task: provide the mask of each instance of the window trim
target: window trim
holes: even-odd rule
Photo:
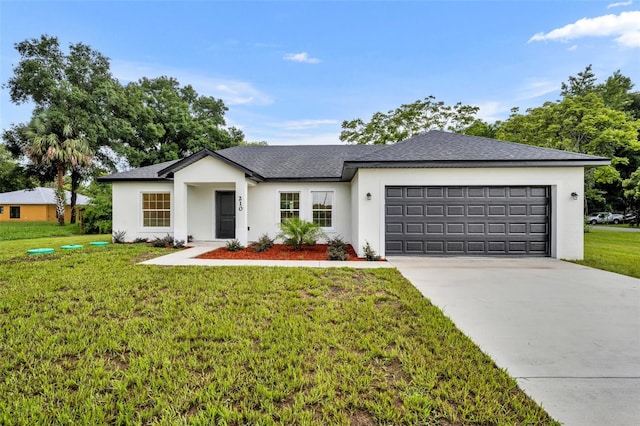
[[[335,190],[331,189],[310,189],[310,205],[311,221],[315,223],[314,218],[314,212],[319,211],[323,212],[330,211],[331,215],[331,226],[320,226],[324,230],[333,230],[335,227],[335,205],[336,195]],[[313,199],[314,197],[314,193],[331,193],[331,209],[315,209]]]
[[[172,191],[166,190],[146,190],[144,191],[140,191],[139,201],[140,203],[140,226],[142,230],[150,230],[162,232],[169,231],[172,229],[174,217],[173,206],[173,195]],[[152,194],[169,194],[169,209],[145,209],[144,204],[144,196]],[[169,211],[169,226],[153,226],[145,225],[145,211]]]
[[[4,214],[4,205],[0,205],[0,214]]]
[[[298,190],[284,190],[278,191],[277,204],[278,208],[277,210],[278,222],[279,224],[283,223],[282,213],[286,211],[287,212],[293,212],[297,211],[297,216],[290,216],[293,217],[297,217],[301,219],[303,218],[302,213],[303,212],[302,205],[302,191]],[[298,194],[298,208],[284,209],[282,207],[282,194]]]
[[[12,219],[20,219],[21,217],[21,206],[10,206],[9,209],[9,218]],[[17,216],[15,215],[14,211],[17,211]]]

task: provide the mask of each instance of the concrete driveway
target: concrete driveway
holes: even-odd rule
[[[544,407],[551,416],[567,425],[640,425],[640,280],[553,259],[455,258],[425,258],[393,257],[388,260],[427,297],[454,321],[456,325],[501,367],[506,369],[524,391]]]

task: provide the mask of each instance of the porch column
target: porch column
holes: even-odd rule
[[[248,242],[248,185],[246,181],[236,182],[235,193],[236,191],[236,237],[240,242],[242,244],[246,246]]]
[[[174,204],[173,208],[174,218],[173,232],[174,240],[183,240],[186,244],[188,235],[187,224],[187,208],[188,204],[187,189],[187,185],[183,183],[174,182]]]

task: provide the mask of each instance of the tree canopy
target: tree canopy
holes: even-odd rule
[[[366,122],[359,118],[348,121],[343,121],[340,140],[344,142],[362,144],[384,144],[395,143],[417,134],[433,129],[446,130],[454,132],[460,132],[474,121],[474,117],[480,108],[474,106],[464,105],[459,102],[454,105],[447,105],[442,101],[437,101],[435,97],[430,96],[409,104],[404,104],[397,108],[386,113],[378,112],[371,117],[370,121]]]

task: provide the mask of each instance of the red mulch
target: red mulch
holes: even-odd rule
[[[262,260],[328,260],[327,252],[328,244],[317,244],[314,246],[303,246],[303,250],[297,251],[293,250],[290,246],[286,246],[281,244],[275,244],[273,247],[263,252],[256,252],[250,247],[235,252],[229,251],[225,248],[219,248],[196,257],[200,259],[239,259]],[[349,256],[348,261],[363,261],[363,258],[358,258],[356,253],[352,246],[348,244],[347,251]]]

